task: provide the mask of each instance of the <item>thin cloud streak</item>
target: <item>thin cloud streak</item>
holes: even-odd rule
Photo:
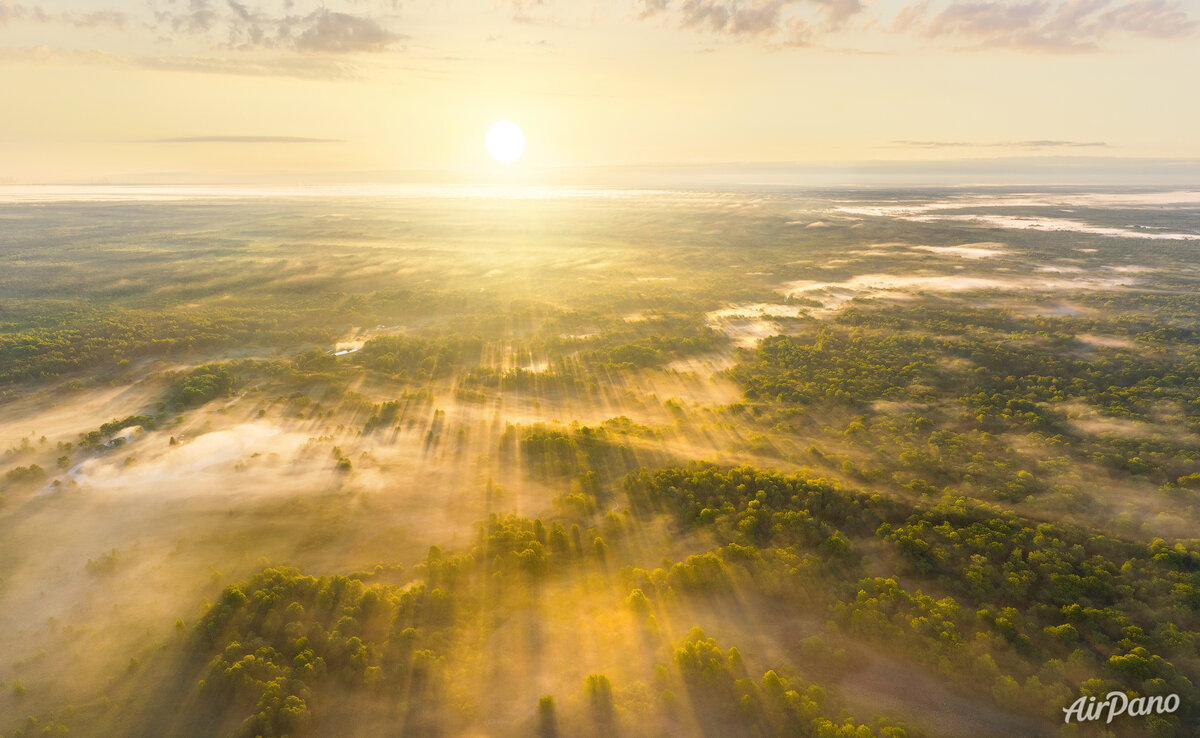
[[[1047,139],[1034,140],[989,142],[962,142],[918,140],[895,140],[877,148],[910,148],[929,149],[952,148],[979,148],[983,147],[1002,148],[1083,148],[1110,147],[1107,142],[1083,142]]]
[[[278,144],[301,144],[344,143],[343,139],[284,136],[236,136],[203,136],[151,139],[135,141],[134,143],[161,144],[227,143]]]
[[[103,10],[84,13],[61,12],[57,13],[49,13],[40,7],[26,7],[17,0],[0,0],[0,28],[12,21],[27,21],[46,24],[58,23],[79,28],[99,28],[105,26],[124,28],[129,18],[129,14],[123,11],[111,10]]]
[[[331,81],[353,79],[359,76],[356,67],[337,58],[330,58],[315,54],[281,54],[270,57],[238,55],[221,56],[189,55],[151,55],[131,56],[96,50],[63,49],[41,46],[29,48],[0,49],[0,63],[66,63],[123,67],[170,72],[182,72],[250,77],[289,77],[298,79]]]

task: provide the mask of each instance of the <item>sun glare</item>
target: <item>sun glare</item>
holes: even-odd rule
[[[496,161],[503,163],[512,163],[521,157],[525,148],[525,137],[520,127],[511,121],[498,121],[491,126],[487,132],[485,141],[488,152]]]

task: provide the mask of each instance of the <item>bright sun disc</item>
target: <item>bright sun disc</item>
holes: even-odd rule
[[[525,137],[519,126],[509,121],[500,121],[493,124],[487,132],[485,141],[488,152],[497,161],[503,163],[511,163],[520,158],[525,148]]]

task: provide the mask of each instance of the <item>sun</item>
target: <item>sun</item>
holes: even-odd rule
[[[485,140],[486,147],[490,155],[497,161],[503,163],[511,163],[520,158],[524,151],[526,142],[524,134],[518,125],[510,121],[498,121],[488,129]]]

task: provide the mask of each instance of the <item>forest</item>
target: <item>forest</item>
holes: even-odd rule
[[[764,190],[518,198],[333,198],[0,204],[0,564],[0,736],[173,736],[877,736],[1192,736],[1200,722],[1200,306],[1193,242],[888,215],[895,203],[1108,223],[1115,215],[1099,204],[1138,193],[1042,191],[1034,207],[1025,191]],[[1131,698],[1178,695],[1175,710],[1090,723],[1064,722],[1065,707],[1117,691]],[[1131,206],[1120,212],[1147,228],[1200,231],[1200,209]]]

